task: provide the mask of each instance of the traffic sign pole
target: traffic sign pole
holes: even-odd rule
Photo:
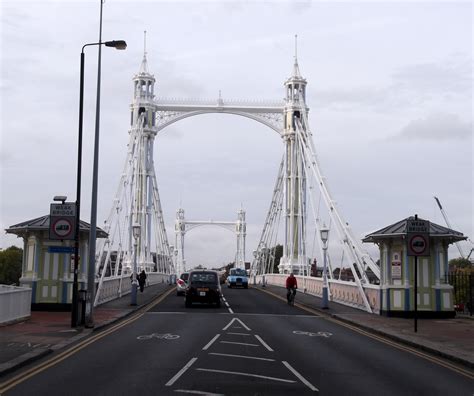
[[[430,222],[422,219],[418,219],[418,215],[416,213],[413,220],[413,218],[408,219],[406,227],[407,236],[406,236],[408,256],[414,256],[414,288],[413,286],[414,294],[413,302],[414,308],[414,332],[417,332],[417,324],[418,314],[417,310],[418,298],[418,256],[430,256],[430,240],[429,236],[430,232]]]
[[[414,274],[414,331],[416,334],[417,330],[417,298],[418,292],[417,288],[418,278],[418,256],[415,256],[414,259],[415,263]]]

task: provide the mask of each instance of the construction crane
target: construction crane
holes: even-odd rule
[[[434,197],[441,212],[448,227],[452,229],[452,227],[450,223],[446,213],[441,204],[439,200],[435,195]],[[465,259],[469,260],[474,248],[472,249],[467,257],[464,254],[459,243],[460,242],[455,242],[455,244],[462,258]]]

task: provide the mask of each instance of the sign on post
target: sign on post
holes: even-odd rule
[[[407,220],[407,238],[408,256],[430,256],[429,233],[430,226],[430,222],[425,220],[415,219]]]
[[[76,207],[75,203],[68,203],[66,202],[62,204],[50,204],[50,218],[49,239],[54,240],[75,240],[75,229]]]

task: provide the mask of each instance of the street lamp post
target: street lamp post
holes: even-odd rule
[[[81,187],[82,157],[83,118],[84,76],[85,53],[84,52],[86,46],[99,45],[103,44],[109,47],[113,47],[117,49],[125,49],[127,45],[125,41],[121,40],[116,41],[109,41],[102,43],[93,43],[85,44],[82,48],[80,59],[80,84],[79,107],[79,120],[78,143],[76,190],[76,207],[75,230],[74,262],[73,273],[72,309],[71,322],[71,327],[76,327],[78,323],[78,274],[79,258],[80,226],[80,209]]]
[[[141,227],[139,223],[134,223],[132,227],[132,231],[134,240],[133,266],[132,279],[131,302],[132,307],[137,305],[137,283],[138,285],[137,276],[137,252],[138,240],[140,236],[141,231]]]
[[[327,267],[327,251],[328,245],[329,229],[324,224],[320,231],[320,235],[323,246],[324,257],[323,260],[323,286],[322,307],[324,309],[328,309],[328,290]]]
[[[84,81],[85,47],[95,45],[99,46],[104,45],[108,47],[113,47],[120,50],[126,49],[127,45],[125,41],[121,40],[115,40],[113,41],[90,43],[86,44],[82,47],[80,63],[80,86],[79,109],[79,121],[78,144],[77,176],[76,181],[76,207],[75,230],[74,264],[73,271],[72,311],[71,318],[71,326],[76,328],[78,319],[78,273],[79,257],[80,225],[80,209],[81,187],[82,155],[83,116]],[[90,318],[92,318],[92,292],[90,296]],[[89,272],[93,266],[89,264]],[[89,294],[91,289],[88,283]],[[93,272],[95,272],[95,259]],[[90,280],[90,276],[88,276],[88,281]]]

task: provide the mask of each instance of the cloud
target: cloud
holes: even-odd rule
[[[472,122],[463,122],[457,115],[451,114],[433,114],[425,118],[413,120],[403,127],[397,135],[391,137],[390,139],[395,139],[406,138],[414,140],[430,140],[434,141],[441,140],[463,139],[472,137]]]
[[[434,94],[461,95],[465,94],[470,95],[472,91],[472,61],[459,55],[442,62],[422,63],[405,66],[396,70],[392,75],[394,88],[416,92],[426,95]]]
[[[410,64],[396,69],[389,75],[389,81],[384,85],[379,86],[364,84],[366,85],[351,86],[351,81],[346,81],[345,87],[309,87],[309,97],[315,98],[315,104],[317,108],[326,108],[337,111],[358,110],[364,107],[374,111],[385,112],[391,112],[395,109],[405,109],[432,103],[447,103],[452,104],[453,102],[466,103],[472,101],[472,60],[464,54],[455,54],[450,58],[439,62]]]

